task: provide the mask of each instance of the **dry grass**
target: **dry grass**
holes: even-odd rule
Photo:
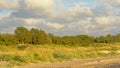
[[[88,58],[97,57],[112,56],[120,54],[119,52],[120,50],[120,46],[118,45],[102,45],[98,44],[96,47],[96,45],[85,47],[82,46],[72,47],[60,45],[24,45],[19,48],[16,46],[10,47],[12,46],[8,47],[10,46],[2,46],[1,44],[0,49],[0,59],[1,61],[5,61],[9,62],[11,66],[17,65],[21,65],[29,63],[47,62],[58,62],[62,61],[76,59],[76,58],[79,59],[83,58],[81,59]],[[106,52],[107,50],[107,54]]]

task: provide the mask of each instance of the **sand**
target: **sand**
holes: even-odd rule
[[[32,63],[25,66],[17,66],[13,68],[120,68],[120,56],[116,56],[114,57],[110,57],[98,58],[84,59],[75,59],[70,61],[66,61],[57,63],[50,63],[48,62],[44,63],[40,63],[34,64]]]

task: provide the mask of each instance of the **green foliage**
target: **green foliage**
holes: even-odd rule
[[[17,40],[15,36],[11,34],[2,34],[0,38],[0,44],[3,44],[7,46],[10,45],[16,45],[17,44]]]
[[[11,64],[16,65],[20,65],[26,63],[43,62],[53,62],[67,60],[75,58],[88,58],[93,57],[108,56],[115,55],[119,54],[120,47],[118,46],[112,46],[108,44],[114,44],[116,45],[120,43],[120,34],[115,35],[113,36],[109,34],[105,36],[95,37],[90,36],[86,35],[67,36],[61,36],[63,37],[52,35],[54,34],[48,34],[43,30],[41,30],[33,28],[29,30],[27,28],[23,27],[17,27],[14,33],[15,34],[1,34],[0,32],[0,61],[6,61],[10,63]],[[29,45],[37,45],[35,46],[27,46]],[[10,46],[12,45],[17,45],[15,46]],[[42,46],[43,45],[45,46]]]
[[[100,43],[105,43],[105,37],[103,36],[101,36],[97,38],[96,37],[95,42]]]
[[[43,44],[41,45],[45,44],[43,45],[48,44],[54,44],[68,46],[68,45],[71,46],[75,46],[75,45],[79,46],[83,45],[81,46],[89,46],[89,44],[100,43],[120,43],[120,34],[118,34],[115,36],[113,36],[109,34],[105,36],[96,37],[96,38],[91,36],[85,35],[68,36],[63,36],[63,37],[52,35],[54,34],[47,34],[44,30],[40,30],[35,28],[33,28],[29,30],[27,28],[23,27],[17,27],[14,33],[16,34],[0,34],[0,44],[5,45],[9,46],[8,45],[24,44],[36,44],[34,45],[38,44],[37,45],[41,44],[39,45]]]
[[[28,46],[20,44],[19,44],[16,49],[19,50],[24,50],[28,48]]]
[[[18,40],[20,44],[24,44],[32,42],[31,41],[31,35],[28,29],[24,27],[17,27],[15,31],[15,35]]]
[[[30,32],[32,37],[32,44],[44,44],[51,43],[51,39],[50,38],[43,30],[39,30],[34,28],[32,28]]]
[[[39,54],[36,53],[33,55],[35,60],[41,60],[41,58]]]
[[[12,56],[11,55],[1,54],[0,55],[0,60],[3,61],[7,61],[11,60]]]
[[[61,60],[68,60],[74,58],[68,54],[67,54],[56,52],[57,53],[53,53],[53,57],[56,59]]]
[[[15,55],[11,58],[15,61],[25,63],[26,61],[24,58],[24,57],[17,55]]]
[[[106,37],[105,42],[107,43],[111,43],[115,40],[113,38],[109,33]]]

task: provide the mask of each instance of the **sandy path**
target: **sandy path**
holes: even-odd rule
[[[115,56],[117,57],[109,57],[103,58],[89,59],[75,60],[68,61],[56,63],[45,63],[39,64],[41,63],[37,64],[30,64],[25,66],[15,67],[16,68],[120,68],[120,56]]]

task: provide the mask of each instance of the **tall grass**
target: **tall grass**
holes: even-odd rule
[[[48,62],[57,62],[69,60],[76,59],[82,59],[86,58],[101,57],[108,56],[119,55],[120,51],[120,46],[118,45],[106,44],[102,45],[104,44],[96,44],[98,45],[87,46],[89,47],[80,46],[72,47],[65,45],[67,46],[59,45],[27,45],[8,47],[10,46],[4,46],[0,45],[0,61],[2,62],[4,61],[10,63],[5,66],[23,65],[29,63],[33,63]]]

